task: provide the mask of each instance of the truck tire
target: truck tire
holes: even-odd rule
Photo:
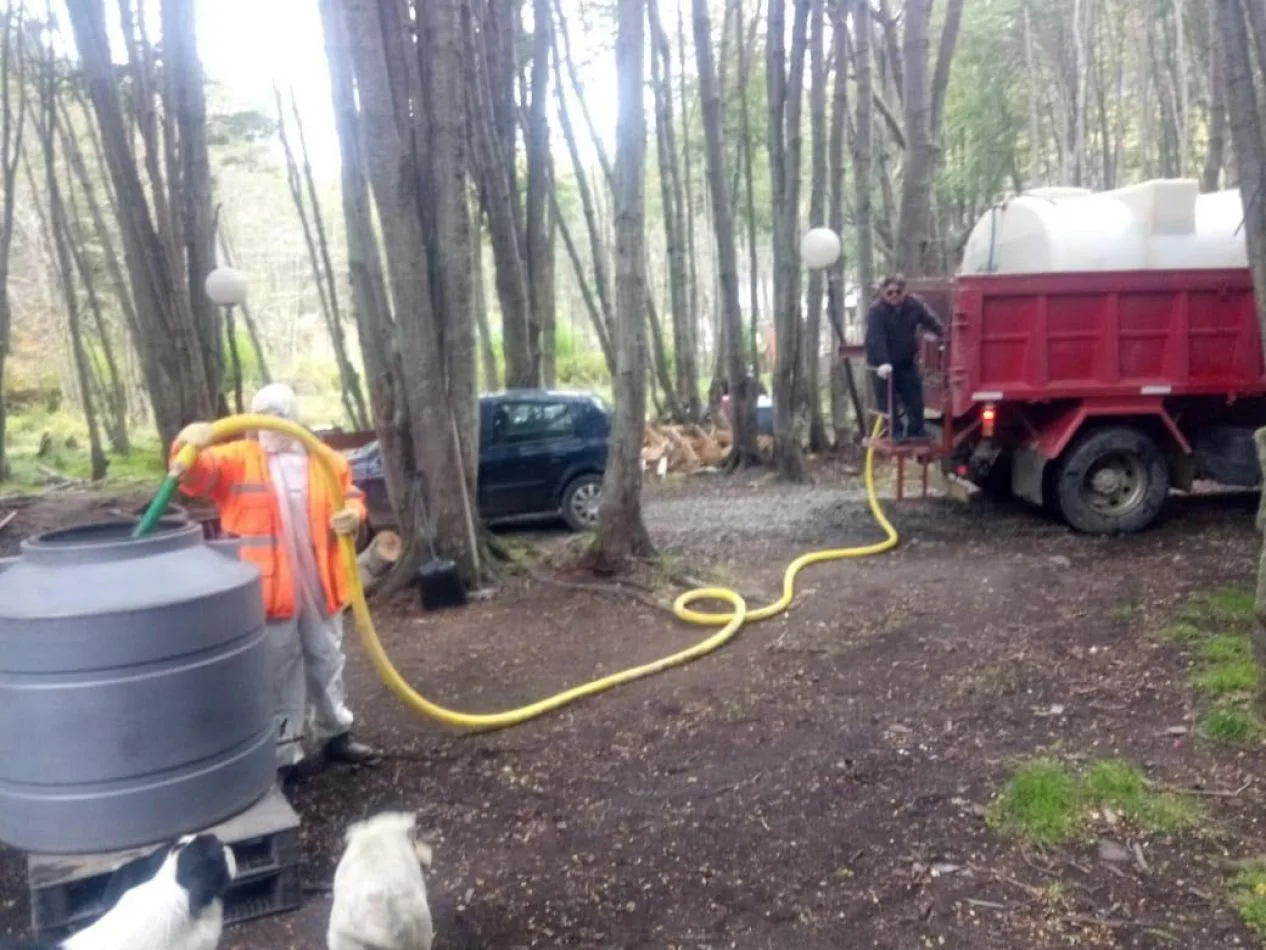
[[[1080,438],[1067,450],[1059,463],[1053,487],[1060,515],[1074,529],[1087,534],[1116,535],[1140,531],[1153,521],[1164,503],[1170,487],[1168,467],[1159,447],[1145,432],[1127,425],[1092,430]]]

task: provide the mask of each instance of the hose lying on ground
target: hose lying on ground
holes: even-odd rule
[[[884,539],[868,545],[810,551],[793,560],[784,571],[781,597],[766,605],[751,611],[740,593],[722,586],[697,588],[679,595],[672,608],[677,617],[690,624],[721,628],[699,643],[657,660],[617,672],[571,688],[525,706],[496,713],[466,713],[444,708],[419,694],[396,669],[378,636],[357,568],[354,538],[343,536],[339,541],[351,588],[351,607],[364,647],[384,684],[415,713],[456,728],[487,731],[521,724],[584,698],[701,658],[723,647],[748,623],[763,620],[785,611],[794,599],[796,577],[805,567],[830,561],[867,557],[896,548],[900,538],[879,504],[874,475],[874,444],[867,448],[864,471],[867,500],[872,515],[884,534]],[[265,415],[244,414],[224,418],[212,424],[213,439],[221,441],[259,430],[271,430],[298,440],[318,461],[317,470],[322,474],[337,510],[344,504],[344,495],[331,459],[334,451],[301,426],[287,420]],[[176,463],[134,532],[136,538],[152,531],[170,502],[179,482],[178,472],[191,467],[198,450],[188,444],[178,452]],[[692,606],[707,599],[727,603],[731,610],[711,613]],[[880,420],[871,435],[877,436],[882,424]]]

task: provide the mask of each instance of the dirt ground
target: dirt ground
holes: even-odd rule
[[[347,822],[386,808],[416,809],[436,851],[430,886],[439,949],[544,947],[840,950],[846,948],[1234,947],[1256,945],[1225,900],[1226,860],[1265,853],[1263,749],[1229,750],[1194,739],[1196,712],[1183,652],[1156,637],[1192,591],[1252,582],[1256,559],[1252,496],[1174,499],[1160,526],[1122,540],[1081,538],[1025,508],[934,499],[887,506],[904,542],[894,554],[810,569],[790,613],[751,627],[716,655],[512,730],[489,735],[459,736],[413,716],[379,684],[359,650],[349,649],[349,689],[361,736],[391,751],[377,769],[320,771],[296,787],[308,894],[302,911],[229,929],[227,948],[320,948],[330,905],[326,894]],[[500,710],[680,647],[705,634],[634,597],[579,591],[519,575],[462,612],[425,615],[398,606],[382,613],[384,641],[403,673],[429,697],[462,710]],[[784,563],[805,550],[870,542],[878,537],[855,479],[825,466],[813,486],[783,487],[763,477],[698,477],[649,488],[646,520],[669,568],[731,583],[759,603],[775,594]],[[1208,818],[1198,831],[1140,839],[1144,862],[1104,864],[1093,838],[1043,852],[997,836],[981,817],[1017,759],[1040,752],[1128,759],[1165,787],[1194,790]],[[95,500],[79,496],[29,506],[0,538],[0,554],[25,532],[102,513]],[[2,851],[0,928],[19,933],[28,919],[19,856]],[[557,552],[572,549],[566,535],[537,529],[514,535]]]

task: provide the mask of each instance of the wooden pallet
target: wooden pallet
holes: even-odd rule
[[[242,813],[210,829],[233,850],[239,873],[225,900],[225,918],[228,924],[294,909],[300,905],[298,817],[280,790],[274,787],[264,798]],[[89,924],[105,912],[104,898],[111,875],[121,866],[154,850],[152,846],[104,854],[80,855],[28,855],[28,873],[32,930],[38,935],[56,937]]]

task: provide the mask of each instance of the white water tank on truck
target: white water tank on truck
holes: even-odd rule
[[[1104,271],[1238,268],[1247,267],[1240,194],[1234,190],[1201,195],[1194,179],[1155,180],[1111,191],[1097,193],[1073,188],[1046,188],[1026,192],[992,208],[981,217],[966,243],[960,274],[1008,274]]]

